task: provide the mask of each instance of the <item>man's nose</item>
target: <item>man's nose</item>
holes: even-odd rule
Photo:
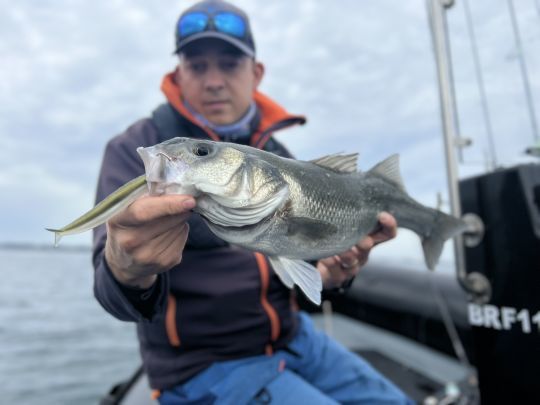
[[[207,72],[205,79],[205,89],[213,92],[218,91],[224,87],[224,80],[223,73],[216,67],[211,67]]]

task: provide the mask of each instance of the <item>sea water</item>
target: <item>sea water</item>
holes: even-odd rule
[[[19,249],[0,249],[0,404],[97,404],[113,385],[130,377],[141,362],[139,354],[134,324],[122,322],[114,318],[103,310],[93,296],[93,270],[90,250],[82,251]]]

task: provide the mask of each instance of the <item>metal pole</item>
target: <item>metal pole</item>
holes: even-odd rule
[[[452,109],[455,113],[450,117],[453,121],[453,125],[455,137],[453,141],[456,148],[459,160],[459,163],[464,163],[463,150],[464,147],[469,146],[464,139],[461,139],[461,132],[457,104],[457,99],[455,91],[455,86],[451,85],[449,89],[451,94],[448,100],[452,103]],[[444,34],[445,47],[448,53],[448,60],[451,65],[451,47],[447,30],[446,21],[445,19],[444,24],[445,36]],[[454,4],[454,0],[440,0],[442,5],[445,7],[450,7]],[[449,83],[454,83],[453,71],[449,68],[448,73],[448,79]]]
[[[427,0],[434,49],[437,65],[438,80],[440,97],[445,149],[450,206],[452,214],[457,217],[461,217],[461,210],[458,185],[458,172],[455,151],[457,135],[455,124],[455,104],[453,99],[450,51],[448,45],[445,9],[453,5],[453,0]],[[486,299],[486,295],[489,295],[489,283],[485,277],[478,273],[467,274],[465,269],[463,239],[461,234],[454,239],[454,250],[457,278],[462,287],[478,299]]]
[[[539,141],[538,129],[535,112],[534,111],[534,102],[530,87],[528,72],[522,47],[520,34],[515,13],[514,5],[512,0],[507,1],[516,43],[518,57],[524,89],[530,117],[534,140]]]
[[[450,1],[443,3],[444,0],[428,0],[428,4],[431,6],[432,24],[432,30],[436,56],[439,85],[439,90],[441,97],[441,109],[446,157],[446,164],[448,175],[449,198],[451,213],[457,217],[461,217],[461,212],[459,200],[459,191],[457,187],[458,179],[458,169],[456,163],[455,146],[454,142],[458,135],[456,129],[454,116],[457,114],[454,107],[450,65],[451,63],[449,53],[448,44],[446,38],[446,21],[444,11],[444,7],[451,7]]]
[[[479,89],[484,120],[486,132],[488,140],[490,159],[493,168],[498,166],[491,122],[487,101],[483,77],[480,65],[480,61],[476,38],[471,16],[468,0],[464,0],[463,2],[469,35],[471,40],[471,45],[473,56],[476,76]]]

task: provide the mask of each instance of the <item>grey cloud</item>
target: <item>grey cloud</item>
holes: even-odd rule
[[[15,198],[2,206],[11,211],[23,206],[24,198],[41,201],[41,208],[28,216],[17,214],[17,239],[48,240],[48,235],[34,230],[69,220],[92,204],[94,187],[103,148],[107,140],[150,111],[163,99],[159,87],[162,75],[173,68],[173,31],[181,4],[171,0],[156,2],[121,0],[98,2],[57,0],[45,2],[12,2],[0,17],[1,93],[0,138],[0,186]],[[446,189],[435,68],[424,0],[397,2],[393,0],[321,2],[312,0],[261,2],[257,0],[236,1],[251,15],[259,56],[268,69],[261,89],[294,113],[308,115],[308,125],[278,135],[299,158],[313,158],[325,153],[352,150],[361,152],[361,169],[366,169],[392,153],[400,152],[403,173],[410,193],[432,204],[436,192]],[[476,24],[492,112],[504,158],[511,162],[518,151],[529,138],[520,82],[514,60],[508,58],[513,48],[504,1],[469,0]],[[485,144],[468,39],[465,34],[462,6],[457,2],[448,15],[454,55],[457,92],[463,131],[477,137],[475,145],[465,153],[471,162],[481,160]],[[519,7],[519,15],[525,35],[534,92],[540,99],[539,52],[540,25],[531,5]],[[460,170],[468,174],[482,170],[482,166],[471,163]],[[16,235],[7,227],[0,232],[0,240],[8,240]],[[76,196],[67,213],[65,195]],[[20,176],[19,182],[1,182],[7,176]],[[24,171],[25,162],[31,162],[34,169]]]

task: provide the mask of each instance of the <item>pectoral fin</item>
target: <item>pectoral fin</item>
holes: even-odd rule
[[[268,257],[269,260],[274,270],[283,283],[288,287],[292,288],[294,284],[298,285],[308,299],[317,305],[320,305],[321,301],[322,281],[320,273],[313,265],[301,260],[295,260],[282,257]]]
[[[287,232],[288,236],[297,236],[304,237],[311,239],[322,237],[334,234],[339,230],[335,225],[325,221],[304,217],[291,217],[286,220],[288,225]]]

